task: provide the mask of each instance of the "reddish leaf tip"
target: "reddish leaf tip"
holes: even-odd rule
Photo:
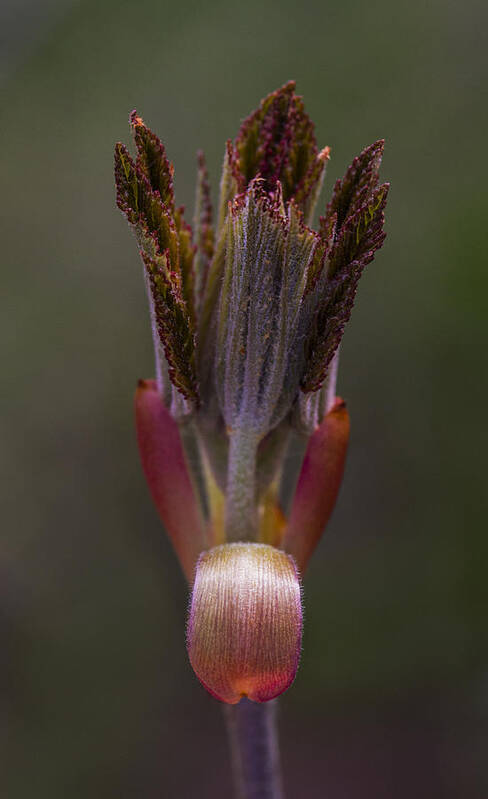
[[[142,117],[137,113],[136,109],[134,109],[130,112],[129,119],[129,124],[134,127],[137,125],[141,125],[144,126],[144,123]]]
[[[150,389],[155,390],[156,390],[156,385],[154,380],[150,379],[145,379],[139,378],[137,382],[137,389],[144,390]]]
[[[345,410],[347,406],[346,401],[342,398],[337,396],[334,401],[328,412],[329,413],[335,413],[342,410]]]

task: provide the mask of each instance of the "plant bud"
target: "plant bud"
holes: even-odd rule
[[[266,544],[240,542],[216,547],[202,554],[197,564],[187,634],[187,646],[192,667],[205,688],[218,699],[230,704],[237,704],[244,695],[255,702],[265,702],[279,695],[289,687],[295,676],[299,659],[302,629],[302,613],[300,584],[294,560],[284,552]]]

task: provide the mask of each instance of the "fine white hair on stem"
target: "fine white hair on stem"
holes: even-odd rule
[[[329,367],[329,374],[327,384],[326,409],[326,413],[329,412],[334,404],[336,392],[340,347],[339,345],[333,357]]]

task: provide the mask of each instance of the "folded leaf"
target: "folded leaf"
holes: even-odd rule
[[[173,171],[160,141],[144,124],[134,111],[131,118],[138,154],[137,162],[133,161],[126,147],[118,142],[115,149],[115,174],[118,206],[126,216],[135,233],[141,248],[141,253],[149,279],[148,283],[152,298],[151,312],[168,362],[158,367],[158,375],[168,373],[172,382],[186,399],[198,402],[198,393],[195,369],[195,326],[193,261],[194,251],[191,228],[184,222],[182,209],[174,207],[172,179]],[[161,355],[156,347],[157,359]]]
[[[376,188],[383,143],[379,142],[366,149],[353,163],[342,181],[338,181],[333,199],[328,208],[327,216],[321,220],[322,245],[327,255],[326,265],[319,264],[312,270],[306,292],[315,291],[316,309],[305,346],[307,365],[301,381],[301,387],[304,392],[315,391],[321,387],[327,375],[329,365],[341,340],[345,326],[350,317],[359,279],[365,266],[373,260],[375,253],[382,245],[386,235],[383,230],[385,206],[389,187],[387,183]]]
[[[148,128],[134,110],[130,116],[130,123],[133,129],[134,139],[138,153],[137,165],[147,178],[153,190],[158,192],[161,200],[170,210],[174,212],[174,195],[173,182],[174,168],[167,158],[164,146],[157,136]]]
[[[313,124],[305,111],[302,98],[295,94],[295,83],[291,81],[265,98],[257,109],[243,122],[228,159],[239,191],[243,191],[250,182],[258,176],[263,180],[263,187],[266,192],[275,193],[277,180],[281,183],[284,203],[293,198],[309,222],[317,192],[320,186],[329,152],[327,147],[319,153],[316,142]]]
[[[379,171],[384,149],[384,140],[380,139],[363,150],[353,161],[347,170],[343,178],[336,181],[332,197],[327,206],[327,211],[322,223],[321,230],[328,227],[329,220],[335,215],[337,220],[337,229],[340,230],[346,218],[357,211],[367,200],[378,184]]]
[[[223,416],[229,428],[243,427],[261,437],[281,421],[290,408],[298,391],[303,355],[303,346],[297,335],[307,268],[317,242],[317,236],[304,225],[299,211],[291,202],[285,215],[279,195],[271,201],[257,179],[234,203],[229,221],[224,274],[221,290],[216,350],[216,388]]]
[[[198,391],[195,370],[195,342],[194,335],[186,306],[183,300],[178,282],[174,281],[169,268],[169,257],[167,252],[156,259],[152,259],[141,250],[141,255],[147,270],[152,298],[155,320],[167,361],[169,374],[172,382],[185,398],[198,403]]]

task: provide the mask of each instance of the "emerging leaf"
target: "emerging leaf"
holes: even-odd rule
[[[195,374],[195,343],[185,304],[181,295],[178,283],[172,280],[172,275],[168,267],[168,255],[167,251],[160,257],[153,259],[141,250],[141,255],[147,270],[154,306],[154,310],[157,327],[167,360],[170,379],[183,396],[188,399],[197,397],[197,390]]]
[[[313,125],[291,81],[267,96],[243,123],[234,141],[227,141],[214,229],[208,174],[203,154],[199,153],[194,234],[175,201],[172,166],[162,143],[134,110],[130,117],[136,152],[134,160],[122,143],[115,146],[116,201],[135,234],[144,266],[156,360],[156,381],[141,381],[136,394],[136,423],[141,459],[148,486],[192,590],[187,636],[188,657],[199,679],[211,694],[228,704],[237,704],[243,696],[260,703],[275,698],[292,683],[298,666],[302,629],[301,591],[297,567],[303,572],[332,512],[341,485],[349,435],[349,416],[335,389],[340,341],[352,308],[360,275],[384,241],[384,212],[389,184],[378,185],[384,143],[381,139],[362,151],[336,185],[316,233],[310,226],[330,155],[328,146],[319,151]],[[297,490],[287,503],[284,493],[293,482]]]
[[[183,215],[184,207],[175,207],[174,199],[173,178],[174,170],[167,158],[164,147],[158,137],[146,126],[134,110],[130,117],[130,122],[133,128],[135,143],[138,151],[137,166],[147,179],[153,191],[159,195],[162,206],[174,222],[174,227],[178,241],[178,264],[172,263],[172,269],[181,275],[182,293],[187,304],[188,310],[193,322],[195,321],[194,308],[194,283],[193,264],[195,249],[192,243],[192,229],[185,221]]]
[[[298,389],[303,348],[297,340],[301,301],[306,279],[306,271],[317,243],[317,236],[304,226],[300,213],[291,202],[285,215],[280,196],[271,201],[257,178],[234,203],[229,221],[223,284],[221,290],[216,352],[216,388],[225,421],[229,428],[243,427],[260,437],[273,428],[290,409]]]
[[[159,375],[168,374],[172,382],[186,399],[198,402],[198,394],[195,367],[195,326],[193,262],[194,252],[191,229],[183,220],[183,209],[174,208],[173,171],[160,141],[144,124],[134,111],[131,118],[138,155],[135,164],[124,144],[117,143],[115,151],[115,174],[118,206],[126,216],[135,233],[148,276],[148,284],[152,298],[152,313],[167,361],[158,368]]]
[[[153,190],[158,192],[161,200],[173,213],[174,209],[173,167],[168,160],[163,144],[159,139],[144,123],[135,110],[130,114],[130,123],[133,129],[134,139],[138,154],[137,165],[140,170],[147,178]]]
[[[383,229],[384,221],[384,211],[389,187],[387,183],[377,187],[379,165],[384,144],[380,141],[365,150],[351,165],[342,181],[337,181],[333,198],[321,223],[322,245],[327,254],[327,260],[312,269],[307,291],[315,292],[317,308],[306,344],[307,367],[301,381],[301,387],[304,392],[315,391],[321,387],[327,375],[329,365],[339,344],[352,309],[359,279],[365,266],[373,260],[375,253],[382,245],[386,235]]]
[[[353,161],[347,170],[343,178],[336,181],[331,201],[328,203],[326,215],[321,222],[321,231],[328,228],[331,219],[335,216],[338,231],[340,230],[346,218],[357,211],[367,200],[379,183],[379,171],[384,149],[384,140],[380,139],[363,150]]]
[[[236,163],[236,156],[233,145],[231,140],[227,139],[220,185],[220,196],[218,212],[218,239],[219,239],[224,227],[228,212],[229,206],[243,187],[243,183],[239,175]]]
[[[245,120],[236,139],[233,154],[234,175],[241,191],[258,175],[264,180],[264,190],[271,193],[275,191],[277,181],[281,182],[284,202],[287,202],[298,193],[300,200],[296,202],[301,209],[305,202],[306,198],[322,175],[326,159],[323,152],[319,154],[316,143],[313,124],[304,109],[302,98],[295,94],[295,81],[290,81],[281,88],[267,96],[261,103],[258,109]]]

